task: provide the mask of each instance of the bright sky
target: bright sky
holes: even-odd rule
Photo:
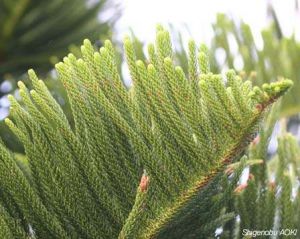
[[[128,30],[131,28],[137,37],[146,44],[154,41],[156,25],[159,23],[168,26],[170,22],[174,27],[182,33],[184,42],[186,42],[191,38],[195,39],[197,43],[204,43],[209,46],[210,40],[214,34],[210,25],[216,20],[216,14],[221,12],[229,15],[238,21],[242,20],[250,25],[254,35],[254,38],[259,47],[262,47],[262,41],[260,33],[261,29],[270,25],[270,19],[267,15],[267,7],[268,3],[272,3],[278,16],[283,31],[285,35],[291,35],[297,26],[297,32],[300,33],[300,11],[295,15],[295,0],[205,0],[135,0],[113,0],[120,4],[123,10],[122,15],[117,25],[117,39],[122,40],[125,35],[131,32]],[[130,84],[128,70],[124,64],[123,71],[126,84]],[[238,63],[235,67],[239,68]]]
[[[155,31],[155,27],[158,22],[164,25],[171,23],[178,29],[183,29],[186,23],[194,39],[198,41],[205,42],[209,40],[213,33],[210,27],[210,23],[214,22],[217,12],[225,12],[237,19],[242,19],[253,27],[255,35],[259,35],[259,30],[268,24],[268,19],[266,15],[268,2],[272,2],[283,26],[284,33],[290,35],[295,27],[300,25],[299,12],[297,20],[294,8],[295,4],[295,0],[218,0],[182,0],[119,0],[123,8],[123,15],[119,22],[119,32],[118,37],[120,38],[128,32],[128,28],[131,27],[137,36],[144,41],[152,41]]]

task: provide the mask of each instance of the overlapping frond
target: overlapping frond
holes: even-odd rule
[[[290,93],[284,97],[280,111],[280,117],[287,117],[296,114],[300,111],[299,96],[300,83],[299,76],[299,63],[298,58],[300,50],[299,43],[293,33],[290,37],[284,36],[280,31],[275,12],[272,10],[274,21],[272,26],[261,31],[262,47],[255,41],[253,31],[249,25],[241,20],[237,22],[224,14],[218,14],[216,21],[213,25],[215,36],[213,37],[212,44],[214,51],[225,52],[225,62],[218,61],[216,53],[212,58],[215,68],[223,68],[225,64],[230,68],[240,67],[241,64],[244,71],[248,74],[254,70],[257,76],[254,84],[261,84],[265,82],[271,82],[282,76],[287,77],[293,80],[294,86]],[[238,53],[234,50],[237,45]]]
[[[110,29],[120,15],[120,10],[118,6],[111,1],[99,0],[88,2],[84,0],[63,1],[59,0],[46,1],[36,0],[20,0],[12,1],[0,0],[0,60],[1,64],[0,73],[0,82],[4,80],[6,74],[10,74],[16,77],[21,76],[30,67],[34,67],[38,72],[45,73],[54,67],[52,61],[56,61],[66,55],[71,44],[78,45],[83,39],[87,37],[95,41],[104,37],[109,37],[109,33]],[[114,10],[114,15],[107,20],[99,20],[99,14],[107,9]]]
[[[278,139],[278,151],[269,161],[266,153],[268,145],[265,138],[270,136],[272,131],[267,126],[265,130],[261,130],[259,140],[252,144],[250,151],[250,159],[254,159],[258,156],[262,157],[263,161],[261,164],[250,167],[250,175],[248,180],[244,185],[240,185],[236,190],[237,194],[235,198],[235,210],[240,220],[233,220],[232,228],[228,227],[231,234],[230,238],[240,238],[247,229],[250,231],[257,230],[268,230],[272,229],[281,233],[288,228],[290,231],[290,236],[296,238],[296,230],[299,230],[299,189],[297,181],[299,178],[299,164],[300,150],[295,137],[288,133],[283,133]],[[269,117],[271,123],[274,119],[274,114]],[[234,230],[238,233],[233,234]]]
[[[232,215],[221,211],[223,200],[229,199],[234,187],[234,182],[214,200],[213,199],[219,191],[217,185],[224,181],[223,170],[227,164],[237,160],[249,142],[253,139],[266,108],[288,90],[292,84],[289,79],[267,85],[262,88],[252,87],[251,81],[244,81],[231,70],[225,76],[210,74],[206,48],[202,46],[198,51],[195,42],[190,42],[189,73],[187,77],[181,67],[174,64],[169,33],[158,26],[156,42],[148,48],[150,58],[147,63],[136,59],[132,42],[128,37],[124,42],[124,47],[132,81],[132,87],[128,90],[120,79],[113,46],[108,40],[99,52],[95,52],[90,42],[86,39],[81,49],[82,57],[78,59],[70,53],[56,68],[69,98],[75,125],[71,127],[62,110],[51,96],[43,82],[30,69],[29,74],[34,89],[29,91],[23,83],[19,83],[20,93],[23,102],[22,106],[11,96],[11,117],[5,121],[23,143],[32,175],[31,181],[24,176],[7,150],[1,145],[1,157],[0,170],[8,173],[1,176],[1,189],[6,192],[14,191],[3,198],[13,200],[19,208],[25,225],[30,224],[38,237],[44,238],[48,232],[55,238],[180,238],[192,238],[196,235],[208,235],[219,222],[228,220]],[[12,212],[13,217],[20,218],[19,214]],[[21,186],[27,190],[18,190]]]

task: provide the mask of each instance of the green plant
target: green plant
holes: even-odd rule
[[[251,27],[244,22],[237,23],[224,14],[219,14],[216,21],[213,26],[215,34],[212,41],[213,52],[222,49],[225,53],[225,62],[218,62],[215,54],[212,54],[212,61],[217,70],[226,66],[230,68],[236,68],[235,60],[240,58],[244,71],[248,74],[255,70],[256,79],[255,84],[260,84],[272,82],[283,76],[293,80],[294,84],[295,85],[290,93],[284,97],[280,111],[281,111],[280,117],[289,117],[300,112],[299,89],[300,89],[299,66],[299,62],[298,57],[300,53],[300,46],[294,34],[289,37],[282,36],[280,28],[278,26],[278,21],[275,14],[273,26],[261,31],[261,36],[264,44],[261,49],[254,40]],[[234,52],[235,43],[238,47],[238,52]]]
[[[54,0],[50,1],[36,0],[0,0],[0,83],[1,87],[0,94],[1,100],[5,101],[7,93],[16,94],[15,90],[17,81],[27,79],[24,75],[29,68],[33,68],[42,76],[50,90],[63,108],[68,118],[70,109],[66,107],[67,103],[66,98],[61,86],[55,76],[50,72],[53,68],[55,63],[68,53],[68,48],[73,52],[77,51],[82,40],[86,38],[96,41],[95,45],[102,46],[102,40],[110,36],[111,29],[120,15],[120,10],[117,4],[111,1],[103,0],[96,0],[92,2],[85,0]],[[2,119],[5,111],[8,107],[1,105],[0,135],[5,143],[12,151],[22,152],[22,148],[13,135],[8,132]],[[114,15],[106,20],[98,18],[105,12],[113,9]],[[10,86],[4,91],[2,85],[3,81]]]
[[[82,56],[78,59],[71,53],[55,66],[68,96],[74,120],[74,128],[71,127],[64,113],[47,89],[43,81],[39,80],[33,71],[28,72],[34,89],[29,91],[23,82],[18,83],[22,100],[22,106],[11,96],[10,118],[4,121],[24,145],[28,166],[20,167],[21,162],[0,143],[0,171],[1,209],[0,232],[3,238],[24,238],[28,237],[47,238],[203,238],[212,237],[217,226],[223,225],[233,217],[234,213],[223,207],[231,199],[241,171],[246,163],[246,158],[242,159],[233,179],[230,183],[223,171],[231,162],[239,162],[247,146],[253,139],[266,110],[291,87],[292,81],[286,79],[266,85],[262,88],[253,87],[250,81],[244,81],[231,70],[226,75],[226,85],[221,75],[210,74],[206,48],[201,47],[199,54],[193,40],[189,44],[188,77],[172,60],[173,54],[169,33],[158,26],[156,43],[149,45],[149,58],[147,62],[137,61],[133,44],[128,37],[123,43],[133,84],[128,91],[120,79],[112,45],[108,40],[99,52],[95,52],[90,42],[86,39],[81,49]],[[226,183],[227,187],[219,187]]]
[[[299,68],[300,70],[298,57],[300,53],[300,46],[295,34],[289,37],[283,36],[274,10],[271,7],[273,19],[271,26],[261,30],[262,46],[255,41],[251,27],[246,23],[242,21],[236,21],[224,14],[218,14],[215,23],[211,26],[214,33],[211,43],[212,46],[209,55],[210,68],[213,73],[219,73],[223,68],[235,69],[243,76],[247,76],[252,75],[254,85],[260,85],[276,81],[282,77],[286,77],[294,81],[294,86],[289,95],[284,97],[280,112],[280,117],[289,117],[296,115],[300,112],[299,89],[300,89]],[[177,31],[171,25],[171,34],[176,40],[176,44],[174,56],[176,62],[180,63],[184,71],[188,73],[188,53],[185,49],[181,33]]]
[[[54,0],[50,1],[36,0],[20,0],[14,1],[4,0],[0,0],[0,78],[0,82],[3,81],[5,74],[12,74],[15,78],[26,72],[28,68],[34,67],[39,73],[47,73],[53,66],[51,61],[56,61],[65,55],[70,44],[79,44],[83,39],[88,37],[94,41],[99,39],[99,37],[108,37],[109,32],[119,14],[115,4],[108,3],[106,0],[95,1],[95,4],[88,6],[87,1],[83,0]],[[98,16],[99,12],[109,7],[114,7],[116,11],[115,15],[107,21],[99,21]]]
[[[279,22],[272,8],[273,22],[271,27],[262,31],[263,46],[259,48],[254,40],[250,26],[242,22],[234,21],[224,14],[218,15],[217,20],[213,27],[215,34],[212,41],[212,50],[210,56],[210,64],[213,72],[218,72],[224,67],[234,68],[238,67],[235,61],[239,59],[244,69],[240,73],[241,77],[246,78],[248,74],[255,85],[276,80],[284,75],[288,77],[294,81],[294,87],[288,95],[284,96],[281,106],[276,108],[268,122],[264,123],[258,137],[248,150],[248,164],[253,163],[250,167],[250,176],[248,182],[240,185],[236,188],[236,194],[228,203],[226,209],[235,213],[234,218],[222,225],[222,238],[252,238],[251,232],[258,230],[271,230],[278,233],[274,238],[282,238],[279,233],[286,229],[299,230],[299,166],[300,160],[299,156],[300,148],[296,138],[285,132],[279,134],[279,147],[275,156],[270,156],[268,152],[269,141],[271,137],[273,126],[279,118],[288,122],[289,129],[297,127],[299,115],[299,77],[298,68],[299,43],[294,35],[290,37],[284,37],[279,26]],[[188,58],[187,52],[183,48],[181,42],[180,49],[177,53],[180,62],[186,62]],[[218,57],[219,51],[223,51],[225,58],[222,62]],[[231,164],[227,170],[231,171],[237,164]],[[291,238],[298,238],[300,235],[290,235]],[[245,232],[250,233],[245,237]],[[184,70],[188,72],[188,66]],[[238,51],[234,50],[237,45]],[[180,33],[176,32],[181,37]]]
[[[274,125],[278,117],[280,105],[276,105],[268,117],[255,140],[250,145],[248,154],[249,169],[250,173],[247,181],[240,184],[235,190],[235,198],[226,206],[235,212],[236,217],[224,226],[224,234],[228,236],[223,238],[252,238],[251,233],[258,231],[266,231],[269,233],[278,233],[274,238],[285,238],[286,236],[279,234],[286,230],[291,230],[292,233],[299,229],[300,222],[299,209],[300,196],[297,183],[300,177],[299,164],[300,160],[300,148],[295,137],[284,131],[278,136],[278,146],[277,153],[271,157],[268,154],[268,148]],[[228,166],[227,173],[232,173],[237,165],[233,164]],[[291,234],[289,238],[298,238],[296,234]],[[269,238],[267,233],[264,237]],[[244,234],[248,233],[248,237]]]

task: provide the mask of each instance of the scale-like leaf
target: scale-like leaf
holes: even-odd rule
[[[233,183],[222,191],[219,187],[224,180],[223,168],[228,164],[239,159],[243,151],[254,136],[267,107],[287,91],[293,85],[289,79],[267,85],[262,88],[252,87],[251,82],[243,80],[232,71],[223,76],[210,73],[206,48],[202,46],[197,58],[195,44],[190,42],[189,77],[185,76],[182,69],[174,64],[169,33],[158,26],[156,44],[149,47],[151,58],[149,64],[136,60],[133,44],[129,38],[125,39],[124,47],[133,83],[128,91],[121,81],[114,58],[115,53],[110,42],[106,42],[99,52],[95,52],[90,42],[86,39],[81,49],[83,58],[77,59],[72,53],[56,66],[60,78],[67,92],[71,107],[75,126],[71,127],[63,112],[50,94],[42,81],[38,80],[33,71],[28,71],[34,89],[29,91],[23,83],[19,83],[20,92],[23,102],[23,107],[11,96],[11,119],[5,120],[24,145],[32,176],[31,185],[5,149],[1,147],[1,157],[0,170],[5,170],[6,164],[13,173],[1,178],[1,189],[14,192],[20,188],[15,185],[24,185],[27,193],[9,193],[5,197],[16,202],[27,223],[31,225],[38,238],[45,238],[46,232],[52,232],[53,238],[175,238],[193,238],[197,235],[209,235],[216,225],[232,218],[232,214],[221,211],[223,201],[229,199],[235,184]],[[36,200],[34,205],[27,204],[30,199]],[[45,214],[45,220],[40,216]]]

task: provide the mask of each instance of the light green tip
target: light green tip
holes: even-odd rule
[[[56,64],[55,63],[55,68],[58,70],[63,69],[64,65],[64,63],[60,62]]]
[[[157,24],[156,26],[156,30],[157,32],[162,31],[164,31],[165,30],[163,26],[161,24]]]
[[[101,57],[99,52],[95,52],[94,55],[94,59],[96,60],[100,60]]]
[[[269,90],[270,89],[270,85],[265,83],[262,85],[262,88],[265,90]]]
[[[55,68],[60,67],[64,64],[61,62],[55,64]]]
[[[276,86],[278,87],[274,87],[276,88],[274,89],[276,93],[279,93],[280,91],[280,87]]]
[[[28,75],[35,75],[35,71],[33,69],[29,69],[28,71]]]
[[[175,71],[179,73],[183,72],[183,70],[180,66],[176,66],[175,69]]]
[[[207,54],[208,52],[208,48],[203,42],[201,45],[200,43],[199,51],[204,53]]]
[[[157,71],[156,70],[155,67],[151,64],[150,63],[147,67],[148,71],[153,72]]]
[[[86,45],[91,45],[91,43],[89,39],[84,39],[83,44]]]
[[[232,69],[231,69],[227,71],[226,74],[228,76],[235,76],[236,74],[234,70]]]
[[[9,125],[13,122],[8,118],[5,118],[4,121],[7,125]]]
[[[155,47],[154,44],[150,43],[148,46],[148,51],[154,52],[155,51]]]
[[[101,55],[102,54],[106,54],[107,53],[107,49],[106,51],[105,47],[101,47],[100,50]]]
[[[17,84],[19,88],[26,88],[25,84],[21,81],[18,81]]]
[[[202,79],[198,81],[200,82],[198,83],[199,85],[199,87],[205,87],[206,85],[206,84],[205,80]]]
[[[25,92],[24,89],[19,89],[19,91],[20,95],[24,95]]]
[[[34,90],[30,90],[30,94],[32,95],[36,95],[38,93]]]
[[[124,44],[129,44],[131,41],[129,36],[127,35],[125,35],[123,39]]]
[[[86,50],[86,46],[84,45],[83,44],[80,48],[80,49],[83,54]]]
[[[77,60],[77,64],[82,65],[84,64],[83,58],[82,60],[81,58]]]
[[[112,46],[112,44],[110,40],[105,40],[104,45],[107,46]]]
[[[70,62],[69,61],[68,57],[64,57],[63,60],[63,62],[68,63],[66,62]],[[68,54],[68,56],[69,56],[69,55]]]
[[[75,55],[71,53],[70,53],[66,56],[71,59],[76,59]]]
[[[164,63],[168,65],[172,64],[172,59],[170,57],[166,57],[164,60]]]
[[[8,100],[13,101],[14,100],[14,96],[10,94],[7,96]]]
[[[196,44],[194,40],[192,39],[191,38],[188,42],[188,45],[190,49],[192,49],[196,48]]]
[[[163,31],[158,31],[157,34],[157,40],[160,41],[164,39],[165,39],[165,32]]]

